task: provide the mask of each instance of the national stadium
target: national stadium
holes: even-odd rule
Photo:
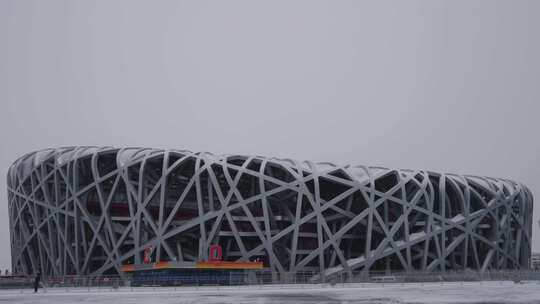
[[[86,147],[63,147],[28,153],[14,162],[7,175],[12,267],[15,272],[34,273],[39,270],[46,275],[119,275],[145,267],[189,269],[220,267],[227,264],[229,268],[263,268],[278,278],[285,274],[311,271],[325,278],[352,273],[469,270],[479,271],[528,269],[530,260],[533,198],[531,192],[522,184],[506,179],[354,165],[343,165],[245,155],[215,155],[210,153],[146,148]]]

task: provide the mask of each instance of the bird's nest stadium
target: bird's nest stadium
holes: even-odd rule
[[[388,271],[421,271],[527,269],[530,261],[533,198],[531,192],[522,184],[506,179],[439,173],[420,170],[403,170],[375,167],[306,162],[257,156],[217,155],[203,152],[141,148],[87,147],[66,147],[32,152],[15,161],[9,170],[7,178],[12,264],[14,271],[30,273],[40,270],[47,275],[79,274],[84,275],[122,274],[124,265],[139,265],[149,258],[154,263],[170,262],[176,265],[189,265],[209,259],[209,247],[220,245],[223,261],[233,262],[261,261],[264,268],[276,275],[311,270],[325,277],[355,272]]]

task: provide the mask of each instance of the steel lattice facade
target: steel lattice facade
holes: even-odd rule
[[[121,273],[122,264],[141,264],[146,247],[153,246],[152,261],[173,261],[186,264],[208,259],[208,247],[218,243],[223,249],[224,259],[230,261],[261,260],[275,275],[310,270],[323,273],[324,277],[356,271],[418,271],[527,269],[530,261],[533,197],[524,185],[505,179],[359,166],[340,166],[330,163],[299,162],[287,159],[232,155],[225,156],[179,150],[100,147],[67,147],[30,153],[17,160],[8,172],[8,192],[13,270],[31,273],[39,268],[47,275]]]

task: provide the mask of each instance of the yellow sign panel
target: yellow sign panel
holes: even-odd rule
[[[196,264],[196,268],[205,269],[262,269],[263,267],[263,262],[239,262],[219,261],[215,261],[211,262],[197,262]]]

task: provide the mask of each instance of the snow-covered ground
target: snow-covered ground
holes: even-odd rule
[[[515,284],[511,282],[483,282],[463,283],[459,283],[390,284],[352,284],[331,286],[311,285],[289,285],[230,287],[217,287],[151,288],[124,288],[117,290],[103,289],[99,290],[77,289],[48,289],[37,294],[29,290],[0,290],[0,303],[22,303],[26,304],[37,303],[57,304],[76,303],[163,304],[196,304],[229,303],[241,304],[246,303],[289,303],[293,304],[314,303],[364,303],[485,303],[540,303],[540,282],[527,282],[520,284]]]

